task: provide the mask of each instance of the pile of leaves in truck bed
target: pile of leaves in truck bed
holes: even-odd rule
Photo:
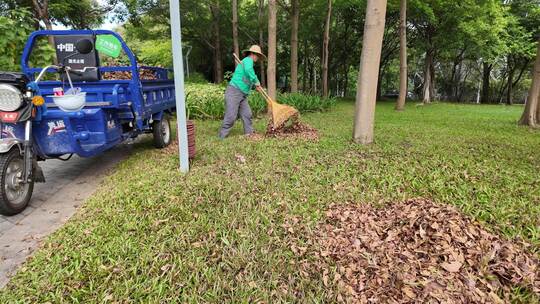
[[[278,128],[274,128],[271,119],[267,126],[266,137],[284,138],[292,138],[312,140],[315,141],[319,139],[318,131],[314,128],[300,121],[298,116],[291,118],[289,122]]]
[[[350,302],[405,303],[409,302],[448,303],[500,303],[510,301],[515,287],[534,294],[540,294],[540,270],[538,256],[531,254],[527,244],[511,242],[485,230],[477,223],[465,217],[453,207],[434,203],[426,200],[416,199],[379,208],[368,205],[332,205],[327,212],[325,221],[316,228],[303,246],[293,244],[292,251],[305,258],[302,269],[303,275],[321,276],[324,286],[334,286],[330,297],[342,301]],[[299,219],[285,225],[289,232],[297,230]]]
[[[131,77],[131,72],[127,71],[117,71],[113,72],[104,72],[102,76],[102,79],[107,80],[131,80],[132,76]],[[154,71],[153,71],[149,69],[139,69],[139,76],[141,80],[156,80],[157,78]]]

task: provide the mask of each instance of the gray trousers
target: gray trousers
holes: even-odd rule
[[[247,99],[247,95],[238,89],[234,87],[229,85],[226,90],[225,95],[225,113],[221,129],[220,128],[219,135],[221,138],[225,138],[227,136],[234,125],[235,121],[239,118],[242,120],[244,129],[244,134],[251,134],[254,132],[252,124],[252,112],[248,103]]]

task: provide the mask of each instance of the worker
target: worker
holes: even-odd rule
[[[250,135],[254,133],[252,122],[252,112],[247,99],[253,87],[259,92],[262,88],[254,69],[254,65],[257,61],[266,59],[266,57],[262,52],[261,47],[257,45],[252,45],[250,49],[243,52],[245,57],[236,67],[235,71],[225,93],[225,112],[222,126],[219,132],[219,138],[224,139],[229,133],[238,117],[243,121],[244,135]]]

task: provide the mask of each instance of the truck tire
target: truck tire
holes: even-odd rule
[[[0,155],[0,214],[8,216],[15,215],[23,211],[27,207],[32,195],[34,184],[33,180],[27,184],[20,181],[23,175],[24,159],[20,154],[18,149],[15,148],[7,153]]]
[[[153,132],[154,146],[159,149],[167,147],[171,142],[171,135],[170,120],[165,114],[160,121],[154,121],[152,126]]]

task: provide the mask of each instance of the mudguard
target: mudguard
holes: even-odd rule
[[[23,143],[20,139],[14,138],[2,138],[4,139],[0,139],[0,154],[6,153],[10,151],[14,146],[18,146],[19,152],[22,152],[23,148]]]

